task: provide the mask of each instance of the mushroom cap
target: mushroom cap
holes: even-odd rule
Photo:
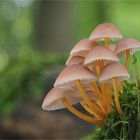
[[[76,84],[74,83],[76,80],[80,80],[86,84],[88,84],[90,81],[97,80],[97,76],[92,72],[84,67],[83,65],[79,64],[74,64],[76,65],[72,65],[67,67],[61,72],[57,78],[55,83],[54,86],[55,87],[72,87]]]
[[[94,47],[97,45],[97,42],[96,42],[92,40],[86,39],[84,39],[80,41],[74,46],[75,47],[71,50],[70,55],[76,54],[77,56],[81,56],[85,57],[88,52]]]
[[[67,60],[66,65],[68,66],[76,64],[82,64],[84,61],[84,57],[78,56],[70,55]]]
[[[117,28],[117,27],[110,23],[102,23],[104,24],[99,24],[93,31],[90,36],[90,39],[97,40],[106,38],[106,37],[116,40],[122,39],[123,37],[121,33]]]
[[[76,89],[72,88],[54,88],[50,90],[50,91],[45,98],[43,102],[42,107],[45,110],[53,110],[65,108],[65,107],[61,101],[61,98],[66,97],[72,106],[73,105],[79,103],[82,99],[80,95]],[[95,96],[94,92],[87,92],[87,96],[93,100],[96,100],[96,96]]]
[[[99,82],[108,82],[106,81],[110,82],[111,79],[115,77],[118,78],[119,82],[121,80],[126,80],[130,78],[130,76],[125,66],[119,63],[113,62],[115,63],[111,63],[107,65],[106,65],[101,73],[99,80]]]
[[[116,48],[116,45],[114,44],[110,44],[109,47],[111,50],[115,52]]]
[[[120,53],[124,53],[127,49],[131,49],[131,54],[134,54],[136,51],[140,51],[140,42],[136,40],[131,38],[126,38],[128,39],[123,39],[120,41],[118,43],[116,47],[116,53],[119,54]]]
[[[115,62],[119,61],[119,59],[115,53],[115,52],[108,48],[106,48],[101,46],[97,46],[93,48],[87,55],[84,62],[84,65],[89,65],[94,63],[99,60],[106,60],[107,62],[110,61],[117,61]]]

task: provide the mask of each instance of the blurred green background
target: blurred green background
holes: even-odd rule
[[[46,0],[1,0],[0,3],[0,122],[0,138],[12,138],[16,139],[33,138],[64,139],[78,139],[88,134],[94,130],[94,126],[79,119],[72,115],[67,110],[63,110],[49,113],[42,110],[41,107],[42,102],[47,92],[52,88],[55,78],[65,65],[66,60],[72,47],[80,40],[88,37],[94,28],[99,24],[103,22],[110,22],[118,27],[125,37],[131,37],[140,41],[140,1],[128,0],[123,1],[123,0],[110,1],[104,0],[74,0],[70,1],[62,0],[64,1]],[[137,53],[137,59],[140,60],[140,53]],[[131,67],[131,72],[134,73],[134,67]],[[139,69],[139,64],[137,66]]]

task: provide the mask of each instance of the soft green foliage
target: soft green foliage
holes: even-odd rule
[[[140,129],[139,125],[140,115],[139,109],[140,101],[140,92],[136,84],[126,82],[122,93],[120,93],[120,100],[123,111],[123,115],[121,117],[117,112],[117,111],[110,114],[108,119],[106,121],[105,125],[101,128],[96,128],[95,132],[84,139],[85,140],[96,140],[113,139],[128,140],[128,139],[132,140],[136,139],[140,139]]]
[[[18,103],[31,98],[40,100],[44,87],[49,84],[46,80],[47,76],[48,76],[47,71],[51,69],[51,66],[64,64],[64,60],[63,56],[58,56],[50,54],[42,54],[33,50],[41,50],[40,45],[40,41],[45,43],[48,41],[41,41],[47,39],[47,37],[53,42],[54,40],[58,43],[63,41],[63,34],[62,36],[62,40],[58,40],[51,35],[46,37],[45,39],[44,34],[50,30],[48,30],[48,25],[51,24],[51,28],[55,34],[55,28],[58,33],[59,24],[64,23],[60,21],[61,12],[61,11],[57,13],[48,11],[54,11],[48,6],[48,10],[44,10],[45,14],[40,13],[43,5],[47,5],[54,6],[59,3],[54,3],[49,2],[44,4],[40,1],[28,0],[2,0],[0,3],[0,116],[9,114],[14,108],[18,106]],[[140,21],[139,16],[139,11],[140,5],[136,2],[132,4],[131,2],[127,2],[123,0],[119,1],[109,1],[101,0],[103,1],[94,0],[92,1],[74,1],[66,4],[70,5],[70,9],[65,9],[67,13],[70,12],[73,20],[67,25],[65,26],[72,25],[75,32],[71,41],[74,46],[75,42],[84,38],[88,38],[89,35],[95,27],[97,25],[103,22],[110,22],[117,26],[120,30],[120,31],[124,33],[124,37],[128,37],[127,36],[139,39],[140,33],[138,30]],[[136,57],[131,58],[131,63],[130,70],[134,78],[138,76],[140,64],[135,65]],[[39,37],[38,32],[44,30],[43,35]],[[140,54],[136,53],[137,61],[140,59]],[[50,46],[46,45],[45,51],[49,51]],[[65,2],[60,2],[59,4],[64,5],[62,8],[66,8],[65,7]],[[56,46],[51,46],[56,54]],[[42,27],[40,23],[47,21],[48,24],[44,23]],[[130,9],[131,13],[128,14],[128,10],[125,9]],[[51,14],[48,17],[46,14],[47,12]],[[41,18],[46,20],[40,21],[40,17],[43,17]],[[70,44],[66,44],[66,47],[71,45]],[[65,34],[69,34],[70,32],[65,32]],[[71,27],[66,27],[71,30]],[[55,20],[53,22],[53,15]],[[61,33],[57,34],[61,36]],[[64,54],[67,52],[63,52]]]
[[[63,64],[64,66],[64,56],[51,55],[38,53],[34,51],[30,50],[23,51],[25,52],[20,53],[15,57],[13,57],[9,58],[8,63],[4,69],[4,70],[0,72],[0,108],[1,116],[4,115],[4,116],[10,114],[13,109],[24,100],[40,100],[40,97],[41,99],[43,93],[47,86],[47,82],[48,70],[50,70],[52,66],[56,65],[60,64],[59,65]]]
[[[29,1],[5,0],[0,2],[0,117],[10,115],[12,111],[16,109],[23,102],[28,101],[33,102],[40,101],[39,107],[42,103],[41,96],[42,98],[43,94],[47,89],[49,83],[48,83],[47,79],[49,75],[48,71],[52,71],[51,70],[53,66],[57,67],[62,64],[64,65],[64,60],[66,60],[64,56],[52,54],[47,53],[47,51],[43,52],[38,51],[40,46],[38,46],[39,38],[37,38],[37,31],[36,27],[37,21],[36,21],[39,17],[36,16],[36,14],[40,5],[32,1],[33,0]],[[35,15],[35,20],[34,18]]]

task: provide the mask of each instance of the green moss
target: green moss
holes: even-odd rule
[[[139,124],[140,120],[139,101],[140,92],[138,88],[135,83],[130,83],[126,82],[123,90],[121,94],[120,92],[120,101],[123,111],[124,114],[121,116],[117,113],[117,111],[111,113],[106,121],[105,125],[101,128],[96,128],[95,132],[84,139],[85,140],[100,140],[109,139],[130,140],[135,139],[139,140],[140,138],[140,129]]]

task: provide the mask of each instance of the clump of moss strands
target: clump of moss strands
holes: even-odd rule
[[[102,140],[106,139],[106,140],[110,139],[129,140],[140,140],[140,111],[139,107],[140,103],[140,91],[137,85],[133,83],[130,83],[126,82],[123,90],[120,94],[120,100],[121,106],[123,110],[123,114],[121,117],[117,112],[117,111],[111,113],[106,121],[105,125],[104,126],[100,128],[96,128],[93,134],[89,135],[89,136],[84,138],[84,140]]]

